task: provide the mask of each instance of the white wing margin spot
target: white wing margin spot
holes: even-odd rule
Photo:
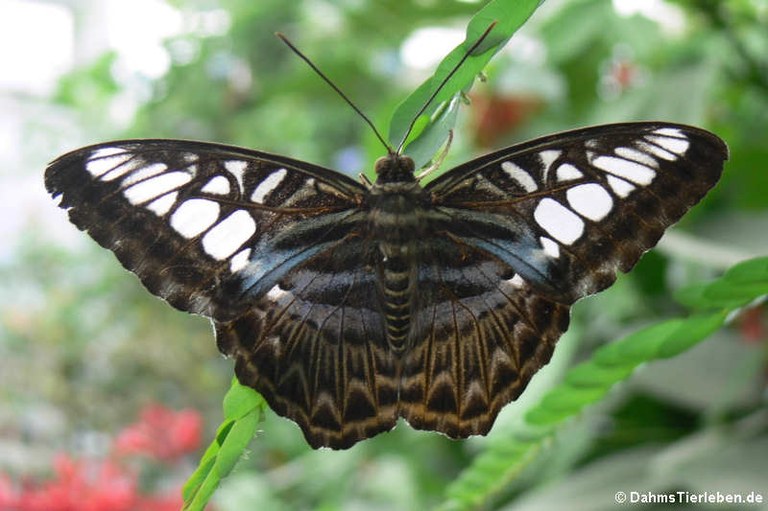
[[[217,195],[228,195],[230,192],[230,186],[229,181],[223,176],[219,175],[214,177],[209,181],[205,185],[201,190],[201,192],[214,194]]]
[[[280,168],[267,176],[253,191],[250,200],[258,204],[262,204],[267,195],[276,189],[287,175],[287,170],[284,168]]]
[[[636,187],[624,180],[619,178],[612,175],[607,175],[607,181],[609,185],[616,195],[621,198],[626,198],[630,193],[636,189]]]
[[[543,236],[539,238],[543,251],[548,255],[553,258],[559,258],[560,254],[559,245],[555,241],[550,238]]]
[[[202,241],[203,248],[206,253],[218,260],[224,260],[239,250],[242,246],[256,231],[256,224],[252,217],[245,210],[237,210],[222,220],[203,236]]]
[[[219,203],[204,199],[188,199],[181,204],[171,216],[170,221],[171,227],[182,236],[189,239],[194,237],[203,232],[216,222],[219,216],[220,208]]]
[[[158,216],[162,217],[168,213],[174,205],[178,197],[179,192],[172,192],[167,194],[166,194],[161,197],[156,199],[146,206],[149,210],[153,212]]]
[[[242,250],[230,259],[230,272],[235,273],[241,270],[246,267],[249,261],[250,256],[252,249],[249,248]]]
[[[555,200],[550,198],[544,198],[539,203],[534,211],[534,218],[538,225],[548,233],[553,238],[564,244],[570,245],[580,238],[583,233],[585,225],[583,221],[573,212]]]
[[[527,171],[515,164],[509,161],[504,161],[501,165],[502,170],[513,180],[517,183],[528,193],[538,190],[538,186],[533,178]]]
[[[646,166],[636,162],[612,156],[605,156],[601,155],[593,159],[592,164],[599,169],[640,185],[649,185],[654,179],[656,174],[654,170]]]
[[[584,217],[596,222],[602,220],[609,214],[613,207],[613,200],[609,192],[602,186],[596,183],[586,183],[574,187],[567,190],[566,195],[569,204],[573,210]]]
[[[158,175],[139,182],[127,188],[123,191],[123,195],[131,204],[136,205],[142,204],[155,199],[184,185],[190,182],[193,177],[188,173],[179,171],[175,171]]]
[[[646,135],[645,138],[649,141],[678,156],[683,156],[686,152],[690,144],[686,138],[652,135]],[[658,133],[663,130],[658,130],[653,133]]]
[[[568,163],[564,163],[557,168],[556,173],[557,181],[560,182],[579,179],[584,177],[584,174],[577,168],[573,165]]]
[[[628,147],[617,147],[614,152],[619,157],[637,162],[653,169],[658,169],[658,161],[650,155],[644,152]]]
[[[85,168],[94,178],[98,178],[104,181],[108,181],[116,178],[132,170],[131,166],[121,167],[133,156],[121,148],[113,147],[104,147],[96,150],[89,156],[85,164]],[[108,179],[104,176],[118,168],[122,168],[121,172]]]

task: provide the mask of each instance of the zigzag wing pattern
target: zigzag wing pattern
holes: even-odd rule
[[[426,258],[420,270],[413,342],[403,356],[403,373],[401,381],[400,413],[414,428],[440,431],[453,439],[488,433],[501,407],[521,394],[536,371],[550,360],[557,339],[567,328],[569,320],[569,307],[539,295],[511,268],[491,255],[471,246],[445,239],[436,243],[431,258]]]
[[[388,348],[375,274],[368,263],[373,261],[376,247],[358,239],[349,240],[298,267],[266,293],[248,313],[228,323],[215,322],[219,350],[236,358],[236,373],[241,383],[252,386],[261,392],[273,410],[296,421],[312,447],[348,448],[358,441],[394,427],[397,415],[399,358]]]

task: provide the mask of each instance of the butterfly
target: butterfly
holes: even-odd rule
[[[179,309],[212,319],[219,350],[234,359],[238,381],[259,391],[276,413],[297,422],[310,446],[341,449],[393,428],[401,416],[414,428],[439,431],[454,439],[487,434],[502,407],[519,396],[535,373],[550,360],[557,339],[568,328],[570,304],[613,284],[618,271],[627,273],[660,236],[717,183],[728,155],[726,143],[710,132],[690,126],[656,121],[595,126],[548,136],[490,153],[451,169],[424,186],[415,175],[413,160],[393,150],[376,162],[376,182],[363,184],[333,170],[279,155],[213,143],[176,140],[125,140],[92,145],[59,157],[46,168],[45,186],[76,226],[112,252],[153,293]]]

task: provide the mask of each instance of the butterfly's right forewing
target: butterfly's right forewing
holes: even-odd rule
[[[365,189],[349,178],[329,170],[279,156],[215,144],[169,140],[138,140],[107,143],[78,150],[53,161],[46,172],[46,187],[53,196],[61,196],[61,207],[68,209],[71,221],[105,247],[111,249],[126,268],[137,274],[147,289],[180,309],[220,319],[231,319],[244,311],[294,267],[341,242],[359,226],[358,202]]]

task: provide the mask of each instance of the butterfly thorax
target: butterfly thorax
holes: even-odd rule
[[[413,176],[414,164],[409,157],[392,154],[376,162],[377,181],[371,188],[368,196],[369,234],[378,247],[376,258],[376,268],[384,312],[388,343],[393,350],[400,351],[406,347],[411,327],[411,318],[414,297],[416,293],[418,271],[422,241],[428,234],[427,214],[430,205],[429,196]]]

